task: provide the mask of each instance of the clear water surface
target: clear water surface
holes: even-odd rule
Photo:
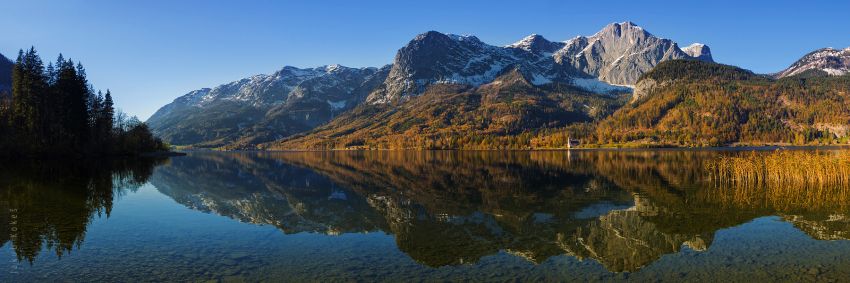
[[[629,151],[456,152],[452,151],[370,152],[200,152],[158,161],[129,161],[73,166],[49,163],[4,166],[0,182],[0,282],[85,281],[457,281],[747,281],[846,281],[850,276],[850,205],[825,196],[819,206],[801,206],[765,195],[731,198],[736,190],[714,186],[706,180],[705,163],[721,155],[741,154],[724,151],[651,150]]]

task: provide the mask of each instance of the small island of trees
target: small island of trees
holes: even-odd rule
[[[46,67],[34,48],[20,51],[12,71],[11,95],[0,95],[0,155],[13,156],[55,155],[70,156],[102,156],[131,155],[168,150],[168,146],[159,139],[153,136],[147,125],[134,117],[130,117],[115,108],[111,92],[107,90],[105,94],[100,91],[95,92],[94,87],[88,82],[83,65],[66,59],[60,54],[55,63],[49,63]]]

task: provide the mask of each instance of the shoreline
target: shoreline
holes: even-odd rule
[[[548,151],[758,151],[779,150],[783,149],[790,150],[816,150],[820,149],[831,150],[850,149],[850,145],[769,145],[759,146],[755,145],[751,146],[735,145],[737,146],[699,147],[588,147],[566,148],[542,148],[520,149],[364,149],[260,149],[223,149],[201,148],[183,148],[180,156],[185,155],[185,152],[348,152],[361,151],[359,152],[376,151],[446,151],[489,152]]]
[[[188,155],[184,152],[172,151],[160,151],[156,152],[149,152],[134,154],[99,155],[79,155],[55,153],[33,154],[29,153],[7,154],[0,154],[0,160],[6,160],[11,159],[16,160],[20,159],[43,160],[77,160],[120,159],[147,158],[161,158],[183,156]]]

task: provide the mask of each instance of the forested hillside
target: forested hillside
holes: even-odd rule
[[[618,97],[594,95],[569,87],[561,88],[557,85],[533,86],[518,72],[507,73],[492,83],[476,88],[453,85],[432,86],[422,95],[396,106],[360,107],[305,135],[295,136],[278,143],[265,144],[263,148],[282,149],[373,148],[390,149],[410,148],[427,149],[504,149],[565,148],[570,139],[579,141],[583,147],[612,146],[716,146],[740,144],[822,144],[847,143],[850,130],[850,76],[824,76],[810,72],[777,80],[732,66],[693,60],[676,60],[663,63],[641,77],[633,94]]]
[[[609,115],[624,102],[626,93],[622,96],[593,94],[568,85],[552,84],[545,86],[533,86],[517,68],[500,76],[492,82],[479,87],[451,84],[432,85],[423,94],[397,105],[365,105],[343,115],[312,132],[277,143],[265,144],[267,148],[282,149],[378,148],[398,149],[407,148],[455,149],[528,148],[530,139],[539,131],[561,128],[574,123],[593,122]]]
[[[623,143],[663,144],[681,146],[713,146],[737,143],[785,143],[790,144],[831,143],[837,140],[846,141],[850,123],[850,76],[795,76],[774,80],[735,67],[696,61],[672,61],[663,63],[644,75],[635,90],[635,101],[623,107],[598,125],[594,135],[585,138],[588,142],[600,144]]]

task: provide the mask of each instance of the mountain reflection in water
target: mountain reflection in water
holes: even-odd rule
[[[411,151],[327,152],[291,152],[195,153],[167,161],[145,160],[75,164],[33,163],[3,165],[0,181],[0,244],[11,245],[19,261],[31,262],[44,251],[51,251],[60,257],[84,246],[87,227],[95,217],[108,217],[115,199],[149,182],[160,192],[185,207],[250,223],[272,225],[286,234],[307,232],[332,235],[378,231],[392,235],[398,249],[423,266],[437,267],[470,264],[503,251],[538,264],[561,254],[599,262],[610,272],[633,272],[686,247],[697,252],[710,249],[718,230],[746,223],[761,216],[777,216],[817,240],[846,240],[850,235],[850,214],[847,210],[847,194],[836,196],[807,196],[806,204],[818,200],[821,205],[799,205],[750,190],[718,187],[706,179],[705,164],[721,155],[734,155],[740,152],[659,150],[654,151],[506,152]]]
[[[596,260],[612,272],[635,271],[684,247],[699,251],[709,250],[716,230],[742,224],[761,216],[778,215],[815,239],[847,239],[850,223],[847,212],[842,207],[826,206],[811,209],[775,204],[778,200],[767,199],[747,205],[718,196],[718,189],[705,181],[704,164],[721,154],[737,154],[728,152],[700,151],[490,152],[424,151],[410,152],[379,151],[375,152],[273,152],[251,153],[198,153],[175,159],[157,169],[149,181],[161,192],[191,209],[223,215],[244,222],[273,225],[286,233],[314,232],[332,235],[370,231],[382,231],[394,235],[398,248],[420,263],[432,267],[473,263],[485,256],[504,251],[536,263],[562,254]]]

